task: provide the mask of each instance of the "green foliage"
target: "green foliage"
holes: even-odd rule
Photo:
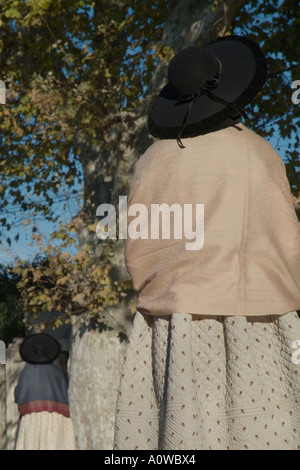
[[[0,133],[1,145],[0,168],[0,211],[3,215],[0,221],[3,227],[9,229],[6,209],[9,204],[14,204],[26,212],[33,209],[35,214],[42,214],[48,220],[54,220],[53,202],[62,184],[71,189],[75,180],[80,174],[78,170],[81,148],[77,145],[78,139],[101,144],[108,147],[107,138],[112,126],[120,122],[122,108],[134,109],[141,96],[141,92],[151,76],[158,56],[162,54],[164,49],[160,42],[162,28],[167,12],[167,2],[162,0],[131,1],[53,0],[0,0],[0,63],[1,79],[5,81],[7,90],[7,105],[0,107]]]
[[[22,210],[26,216],[42,214],[46,220],[55,221],[57,216],[53,203],[62,187],[74,191],[74,182],[82,184],[80,165],[86,157],[77,141],[100,144],[104,149],[109,147],[107,139],[112,126],[120,123],[122,109],[134,110],[153,72],[157,60],[163,58],[170,51],[159,42],[167,12],[167,2],[162,0],[131,1],[53,0],[0,0],[0,61],[1,79],[5,81],[7,90],[6,105],[0,107],[0,134],[1,144],[0,167],[0,221],[4,233],[11,228],[10,211],[13,206]],[[67,222],[60,227],[46,246],[41,248],[43,257],[33,263],[18,262],[13,271],[20,277],[18,285],[26,311],[32,315],[38,315],[41,310],[56,310],[69,319],[71,314],[89,311],[96,322],[103,317],[105,309],[120,300],[126,293],[127,286],[114,284],[108,275],[110,269],[108,258],[104,256],[100,265],[95,265],[90,250],[82,251],[73,236],[76,229]],[[36,246],[42,244],[42,238],[36,230],[32,235]]]
[[[17,262],[13,268],[14,275],[18,277],[18,294],[21,299],[24,310],[33,318],[39,318],[40,312],[56,312],[57,316],[52,320],[45,323],[43,327],[57,328],[64,322],[69,324],[71,316],[89,312],[90,320],[95,328],[115,328],[119,324],[110,312],[110,307],[117,305],[133,290],[131,282],[121,282],[113,281],[111,276],[110,253],[111,248],[107,243],[100,263],[97,263],[93,255],[92,247],[87,244],[84,248],[79,246],[76,227],[73,223],[61,224],[58,231],[52,233],[51,238],[45,246],[42,236],[38,232],[32,235],[41,253],[32,263],[21,261]],[[135,303],[129,303],[134,313]],[[89,227],[91,234],[95,227]],[[71,253],[70,246],[74,247]]]

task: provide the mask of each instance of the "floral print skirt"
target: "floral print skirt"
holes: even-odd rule
[[[296,311],[280,316],[246,317],[242,316],[199,316],[177,313],[167,317],[152,317],[136,312],[132,329],[123,361],[119,392],[116,407],[114,449],[122,450],[300,450],[300,345],[300,321]]]

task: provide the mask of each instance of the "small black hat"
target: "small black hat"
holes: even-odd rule
[[[247,117],[243,109],[257,94],[265,82],[266,78],[266,61],[264,55],[259,46],[246,37],[232,35],[216,39],[205,47],[189,47],[176,54],[169,64],[168,73],[168,82],[161,91],[155,103],[148,119],[149,132],[155,137],[166,139],[176,139],[182,148],[181,137],[194,137],[227,119],[235,119],[241,116]]]
[[[25,338],[20,347],[20,355],[23,360],[31,364],[48,364],[52,362],[57,358],[59,354],[61,349],[60,345],[57,340],[53,337],[49,335],[44,333],[38,334],[33,334]]]

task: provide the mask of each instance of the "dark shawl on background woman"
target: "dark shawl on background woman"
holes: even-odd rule
[[[21,373],[19,379],[15,392],[15,398],[20,414],[23,415],[30,413],[43,411],[56,412],[70,418],[68,401],[67,384],[62,370],[57,366],[52,363],[50,364],[27,364]]]

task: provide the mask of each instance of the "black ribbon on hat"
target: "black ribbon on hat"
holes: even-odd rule
[[[248,117],[245,111],[239,106],[237,104],[231,103],[213,94],[210,90],[214,89],[218,86],[219,82],[219,78],[221,74],[222,70],[222,66],[221,62],[217,59],[219,63],[219,68],[217,72],[216,77],[208,79],[201,89],[193,94],[188,94],[182,95],[178,97],[178,101],[182,102],[190,102],[189,106],[184,117],[182,126],[177,137],[177,142],[180,148],[186,148],[182,143],[181,138],[183,132],[188,123],[193,104],[203,95],[207,95],[211,99],[235,110],[245,118],[247,119]]]

